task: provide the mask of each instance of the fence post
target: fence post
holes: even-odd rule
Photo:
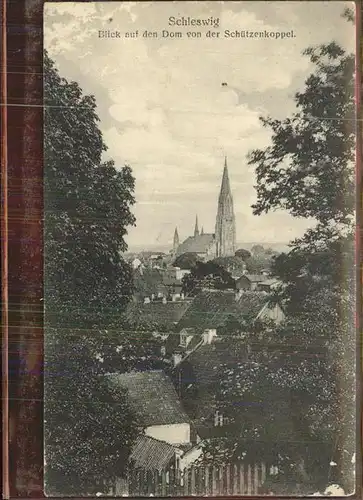
[[[176,472],[174,468],[175,467],[171,467],[169,471],[169,495],[173,497],[175,497],[176,489]]]
[[[247,469],[247,494],[250,495],[252,494],[252,481],[251,466],[252,465],[248,464]]]
[[[198,496],[201,492],[203,488],[204,484],[203,479],[203,469],[200,467],[196,467],[195,472],[195,490],[194,494]]]
[[[245,491],[245,485],[244,487],[245,481],[245,467],[243,462],[240,462],[238,468],[238,493],[239,495],[243,495]]]
[[[166,470],[162,470],[161,479],[162,479],[161,488],[162,489],[161,496],[166,496]]]
[[[266,465],[263,461],[261,464],[261,485],[263,485],[266,479]]]
[[[159,496],[160,489],[159,486],[159,471],[154,471],[153,477],[154,481],[153,480],[154,485],[154,489],[153,493],[155,496]]]
[[[209,495],[210,491],[209,490],[209,481],[210,467],[207,465],[204,470],[205,470],[205,476],[204,481],[205,479],[205,494],[208,495]]]
[[[136,496],[140,496],[140,469],[136,469],[135,492]]]
[[[226,495],[230,495],[230,464],[227,464],[226,469]]]
[[[181,472],[179,468],[178,468],[176,469],[175,470],[175,492],[174,490],[175,496],[180,496],[182,495],[181,486]]]
[[[183,472],[183,482],[184,496],[189,496],[189,469],[184,469]]]
[[[225,470],[224,465],[220,465],[219,470],[219,494],[224,496],[225,494],[224,490],[223,492],[224,486],[224,474]]]
[[[215,495],[217,493],[216,476],[216,468],[214,465],[212,468],[212,495]]]
[[[195,493],[195,469],[193,465],[191,468],[191,480],[190,495],[194,495]]]
[[[232,489],[232,495],[236,495],[238,492],[237,488],[238,484],[237,485],[238,480],[237,471],[237,466],[235,463],[233,466]]]
[[[258,494],[259,484],[259,476],[258,478],[259,472],[259,464],[255,463],[254,465],[253,484],[253,494],[256,495]]]

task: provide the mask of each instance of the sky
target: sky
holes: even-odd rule
[[[341,18],[344,7],[354,7],[353,2],[251,2],[247,1],[237,2],[157,2],[86,2],[46,3],[44,9],[45,46],[62,76],[79,84],[85,94],[92,94],[96,97],[99,125],[108,149],[104,159],[113,158],[117,169],[129,163],[136,181],[135,193],[136,203],[132,209],[136,217],[136,228],[130,228],[126,239],[130,249],[172,245],[174,230],[177,226],[181,241],[193,233],[196,213],[205,232],[213,232],[225,154],[228,159],[229,174],[234,204],[238,242],[285,243],[301,235],[314,222],[291,217],[287,212],[279,211],[259,216],[253,216],[251,205],[256,201],[254,168],[247,165],[247,155],[252,149],[269,146],[272,134],[259,121],[260,115],[283,119],[294,111],[294,94],[304,89],[304,80],[314,69],[302,52],[307,47],[335,40],[349,50],[354,51],[354,27]],[[223,37],[225,30],[234,30],[293,32],[294,38],[275,39]],[[203,27],[169,26],[170,16],[200,19],[219,18],[220,28]],[[120,36],[116,38],[99,37],[99,30],[119,31]],[[161,37],[163,31],[181,31],[182,38]],[[146,38],[141,35],[146,30],[158,33],[158,38]],[[221,32],[218,39],[205,37],[208,30]],[[202,38],[189,38],[186,32],[201,31]],[[125,36],[137,32],[137,38]]]

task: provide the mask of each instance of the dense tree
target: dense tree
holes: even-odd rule
[[[284,302],[287,318],[280,327],[266,329],[259,345],[255,336],[249,340],[257,348],[251,350],[249,364],[242,363],[233,370],[227,365],[221,375],[219,397],[229,420],[235,423],[236,433],[225,445],[230,455],[240,457],[247,452],[246,440],[254,439],[273,444],[279,461],[279,484],[290,481],[291,488],[287,493],[308,493],[314,482],[321,492],[329,481],[339,481],[347,493],[352,492],[354,479],[350,462],[355,446],[355,351],[354,242],[353,233],[355,193],[354,182],[355,135],[354,84],[354,56],[345,52],[342,47],[334,43],[307,49],[305,54],[315,66],[314,72],[307,78],[304,89],[295,95],[296,113],[284,120],[261,118],[263,125],[272,131],[272,144],[264,150],[254,150],[249,157],[249,164],[256,167],[257,201],[253,208],[256,216],[277,209],[288,210],[293,216],[316,220],[315,225],[300,238],[291,243],[291,251],[275,257],[271,264],[272,270],[283,282],[280,299]],[[210,444],[208,452],[226,456],[226,451]],[[297,483],[305,483],[305,490],[298,490]],[[251,252],[257,257],[255,247]]]
[[[60,76],[53,63],[46,54],[44,60],[45,135],[44,140],[45,169],[44,176],[45,250],[45,300],[47,319],[54,322],[88,324],[105,323],[114,309],[121,308],[127,302],[132,290],[132,276],[130,266],[122,259],[121,252],[126,250],[125,236],[128,227],[136,222],[129,208],[134,202],[134,180],[129,166],[116,169],[112,161],[102,162],[102,154],[106,149],[98,124],[95,100],[93,96],[83,94],[77,83],[69,82]]]
[[[183,277],[183,292],[187,295],[194,295],[203,288],[222,289],[235,289],[235,282],[230,273],[220,266],[212,261],[207,262],[197,262],[196,266],[190,271],[192,272]]]
[[[305,53],[316,67],[316,71],[307,78],[304,91],[296,93],[295,99],[297,111],[291,117],[284,120],[275,120],[270,117],[261,119],[264,126],[272,130],[272,145],[263,150],[255,150],[250,155],[249,164],[256,167],[257,183],[257,201],[253,208],[256,216],[276,208],[288,210],[294,216],[314,219],[318,224],[306,233],[301,243],[315,247],[323,245],[341,236],[343,229],[350,231],[352,225],[355,202],[355,184],[354,171],[355,149],[354,55],[346,53],[342,47],[333,42],[327,45],[307,49]]]
[[[263,454],[266,448],[276,453],[274,464],[279,466],[282,474],[295,470],[295,481],[310,481],[314,489],[324,487],[324,482],[333,477],[349,489],[353,484],[342,473],[342,468],[329,468],[330,461],[338,463],[351,473],[349,461],[354,451],[354,423],[355,413],[354,400],[351,396],[354,389],[354,362],[347,364],[347,360],[354,359],[355,342],[354,329],[347,316],[343,317],[337,312],[341,299],[340,294],[333,294],[327,298],[325,289],[320,295],[316,294],[305,311],[288,317],[284,325],[274,326],[270,323],[267,330],[260,325],[260,331],[248,329],[247,340],[250,347],[248,361],[242,360],[233,370],[227,363],[221,370],[221,382],[215,395],[220,408],[232,427],[225,441],[206,447],[211,460],[239,460],[242,456],[252,460],[261,460],[260,442],[264,443]],[[331,328],[344,334],[331,338]],[[226,326],[237,330],[238,326],[229,322]],[[351,311],[354,305],[345,297]],[[251,445],[255,439],[258,445]]]
[[[251,252],[245,249],[239,249],[235,252],[235,256],[240,258],[245,261],[247,258],[251,257]]]
[[[246,260],[246,268],[249,274],[261,274],[262,271],[266,270],[270,270],[272,264],[273,258],[273,256],[265,254],[260,254],[256,255],[253,255],[247,259]]]
[[[84,330],[66,330],[60,335],[59,329],[48,329],[46,333],[45,404],[44,415],[45,463],[45,490],[48,495],[57,496],[81,496],[87,493],[95,496],[97,492],[108,493],[113,484],[114,478],[122,476],[126,473],[129,454],[138,432],[137,419],[128,406],[125,392],[121,388],[117,390],[107,384],[107,378],[103,377],[102,358],[99,354],[100,344],[93,335],[86,334]]]
[[[198,261],[200,262],[201,260],[198,256],[198,254],[193,252],[188,252],[180,255],[176,258],[173,264],[176,267],[178,267],[182,269],[186,269],[190,270],[191,269],[195,266]]]
[[[125,236],[129,225],[135,221],[130,209],[133,202],[134,181],[129,166],[117,170],[112,161],[102,162],[102,153],[106,148],[97,124],[95,97],[83,94],[78,84],[61,78],[52,61],[45,53],[44,62],[45,135],[44,139],[45,157],[44,179],[45,245],[45,410],[46,490],[52,494],[94,494],[98,491],[105,492],[116,475],[123,475],[127,466],[128,455],[137,431],[134,417],[128,408],[125,395],[121,390],[117,395],[109,389],[102,377],[102,352],[106,344],[99,330],[113,324],[129,300],[132,290],[132,274],[129,265],[124,262],[121,253],[126,250]],[[116,345],[129,345],[130,339],[120,330]],[[115,342],[115,338],[108,338],[108,344]]]
[[[244,261],[240,257],[236,256],[227,256],[223,257],[219,257],[215,258],[212,262],[222,267],[234,276],[240,276],[246,269],[246,265]]]
[[[265,251],[264,247],[262,245],[258,244],[253,246],[252,245],[251,252],[253,256],[258,256],[264,253]]]

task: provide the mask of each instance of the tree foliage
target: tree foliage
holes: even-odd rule
[[[130,209],[133,203],[134,180],[129,166],[117,170],[112,161],[102,162],[102,154],[106,149],[99,129],[95,97],[83,94],[77,83],[68,81],[61,77],[46,53],[44,60],[45,135],[44,139],[45,157],[44,193],[45,233],[45,412],[46,488],[48,493],[81,495],[107,491],[114,477],[125,474],[129,452],[137,433],[136,421],[127,404],[126,393],[109,388],[102,376],[103,368],[100,361],[112,344],[128,346],[132,340],[120,332],[121,339],[101,335],[101,329],[113,324],[129,300],[132,292],[132,270],[120,255],[126,248],[125,237],[128,225],[133,225],[135,221]]]
[[[61,77],[49,57],[45,53],[44,64],[44,96],[45,102],[44,131],[45,168],[44,177],[45,248],[45,302],[48,319],[55,323],[68,321],[73,325],[75,321],[82,325],[96,323],[107,324],[107,319],[115,308],[122,308],[127,302],[132,290],[132,276],[130,267],[123,259],[120,253],[126,250],[125,238],[127,227],[135,223],[135,219],[129,208],[134,204],[134,180],[129,166],[117,169],[112,161],[102,162],[102,153],[107,149],[98,126],[95,98],[90,95],[84,95],[76,82],[69,82]]]
[[[354,175],[355,141],[354,57],[337,44],[333,42],[327,45],[306,49],[305,54],[315,66],[315,71],[306,79],[304,92],[297,92],[295,97],[296,111],[293,116],[284,120],[277,120],[270,117],[260,119],[264,126],[272,130],[272,145],[263,150],[254,150],[250,155],[248,163],[256,168],[257,184],[257,201],[253,208],[256,216],[274,209],[283,209],[288,211],[294,216],[312,219],[318,221],[316,227],[305,234],[304,243],[316,245],[340,236],[343,227],[349,230],[353,221],[355,201],[355,182]]]
[[[183,294],[194,296],[203,288],[209,288],[222,290],[225,289],[235,289],[235,282],[230,273],[224,269],[224,268],[212,261],[206,262],[197,262],[196,266],[191,271],[191,272],[183,277]]]
[[[195,266],[197,262],[200,262],[200,258],[199,258],[197,253],[192,252],[188,252],[180,255],[176,258],[173,264],[176,267],[178,267],[182,269],[186,269],[190,270],[191,269]]]
[[[218,397],[230,422],[234,423],[235,434],[222,444],[209,445],[208,456],[216,455],[240,458],[248,452],[258,453],[259,448],[246,447],[246,442],[255,440],[269,444],[262,448],[274,449],[278,458],[280,482],[306,483],[305,495],[314,482],[322,489],[332,479],[338,481],[348,493],[352,491],[354,480],[350,460],[355,448],[355,298],[354,243],[353,232],[355,193],[354,165],[355,151],[354,57],[334,42],[320,47],[310,48],[304,52],[316,69],[305,81],[305,88],[295,96],[296,112],[284,120],[261,118],[263,125],[271,130],[271,145],[263,150],[254,150],[249,157],[249,164],[256,168],[257,203],[252,208],[257,216],[275,209],[282,209],[297,217],[316,221],[302,237],[290,243],[291,251],[272,258],[270,271],[282,281],[283,287],[277,292],[286,312],[286,319],[281,325],[267,328],[261,340],[255,334],[250,340],[251,347],[249,361],[233,368],[226,366],[221,375]],[[335,468],[328,465],[332,462],[338,464]]]
[[[340,462],[344,457],[350,459],[354,450],[354,428],[355,408],[353,395],[355,379],[354,354],[355,350],[354,329],[349,317],[339,314],[340,294],[333,293],[327,298],[325,289],[320,294],[315,293],[300,313],[289,316],[284,324],[259,331],[250,331],[247,341],[250,347],[248,362],[242,361],[236,368],[226,364],[221,371],[221,381],[217,395],[219,407],[236,431],[223,442],[224,461],[240,459],[242,455],[258,460],[259,447],[251,447],[250,441],[264,442],[279,454],[279,464],[284,471],[284,460],[288,466],[303,462],[305,473],[324,480],[333,472],[329,468],[330,461]],[[344,299],[352,313],[353,305],[347,295]],[[342,334],[332,337],[331,328]]]
[[[264,254],[259,254],[257,255],[253,255],[246,260],[246,268],[248,273],[251,274],[260,274],[265,270],[270,270],[272,264],[273,258],[273,256]]]
[[[240,276],[246,269],[246,265],[243,259],[237,256],[227,256],[223,257],[219,257],[215,258],[212,262],[228,271],[231,275],[236,276]]]
[[[235,252],[235,256],[240,258],[245,261],[247,258],[251,257],[251,252],[248,251],[248,250],[241,248],[243,249],[239,249]]]
[[[46,493],[54,496],[94,494],[98,492],[108,493],[115,477],[123,476],[127,469],[128,457],[138,432],[137,419],[128,405],[125,391],[121,389],[117,390],[107,384],[107,380],[102,376],[104,372],[99,354],[100,343],[94,336],[78,330],[68,330],[59,335],[59,329],[48,329],[46,338],[45,389],[44,429],[45,449],[45,483]]]
[[[255,245],[253,245],[251,249],[251,252],[253,256],[258,256],[264,254],[265,250],[263,246],[259,244]]]

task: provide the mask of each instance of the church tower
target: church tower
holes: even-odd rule
[[[194,237],[200,236],[199,235],[198,220],[198,216],[196,215],[195,227],[194,232]]]
[[[224,168],[221,187],[219,196],[215,230],[216,246],[216,257],[227,256],[233,256],[236,249],[236,235],[235,218],[233,206],[233,200],[229,180],[227,162],[227,158],[225,158]]]
[[[173,241],[173,254],[176,255],[179,245],[179,237],[177,227],[175,229]]]

